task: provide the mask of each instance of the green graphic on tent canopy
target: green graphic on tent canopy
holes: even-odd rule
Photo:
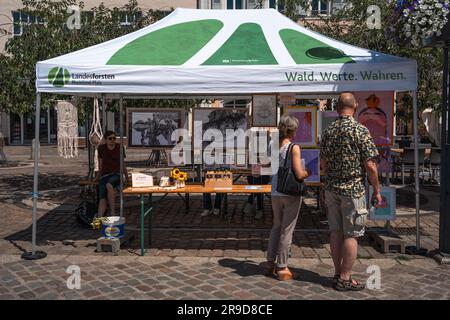
[[[108,65],[182,65],[198,52],[198,51],[212,39],[223,26],[222,21],[211,19],[176,24],[150,33],[135,40],[127,44],[113,55],[106,64]]]
[[[49,71],[48,76],[48,82],[52,84],[55,87],[62,87],[70,82],[70,74],[68,70],[60,67],[54,67]]]
[[[318,64],[341,63],[355,63],[352,59],[341,51],[326,44],[314,38],[297,31],[290,29],[284,29],[279,32],[280,36],[288,51],[294,60],[296,64]]]
[[[245,23],[240,25],[232,35],[208,60],[203,63],[203,65],[274,65],[278,64],[267,42],[260,25],[255,23]]]

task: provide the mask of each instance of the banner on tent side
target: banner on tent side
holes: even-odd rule
[[[359,63],[344,65],[340,64],[328,65],[322,65],[316,64],[286,67],[277,65],[249,66],[245,68],[241,66],[200,66],[196,67],[148,66],[113,66],[105,65],[81,67],[68,65],[59,65],[39,63],[37,67],[37,88],[39,92],[62,93],[122,93],[127,94],[152,92],[152,94],[202,94],[214,92],[220,94],[238,94],[284,92],[306,92],[310,93],[377,90],[382,91],[394,88],[398,91],[409,91],[416,88],[417,79],[412,69],[408,64],[400,62],[396,64],[369,64]],[[49,75],[54,68],[67,69],[67,77],[60,86],[48,81]],[[394,74],[400,74],[398,79],[372,78],[368,75],[366,80],[362,75],[367,74],[379,74],[383,68],[390,68]],[[349,73],[356,75],[352,81],[342,77],[330,78],[324,75],[329,73],[339,75],[343,68],[349,69]],[[82,82],[73,79],[84,74],[93,77],[102,77],[99,81]],[[313,74],[311,79],[299,79],[299,74]]]

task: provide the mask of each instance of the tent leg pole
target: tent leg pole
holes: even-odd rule
[[[123,139],[123,97],[124,96],[120,95],[119,106],[119,110],[120,116],[119,114],[120,122],[120,187],[121,185],[120,192],[120,217],[123,217],[123,195],[124,183],[123,179],[124,171],[124,160]]]
[[[414,141],[415,175],[415,196],[416,218],[416,246],[412,253],[422,255],[427,253],[420,248],[420,189],[419,182],[420,184],[419,169],[419,147],[418,124],[418,118],[417,95],[417,91],[413,91],[413,115],[414,137]]]
[[[450,205],[449,196],[450,184],[447,180],[449,172],[450,154],[450,132],[448,129],[450,121],[448,113],[450,108],[450,89],[449,85],[450,81],[449,52],[449,47],[444,47],[443,52],[443,63],[444,67],[443,72],[442,110],[441,137],[441,163],[439,175],[440,183],[440,208],[439,231],[439,246],[438,253],[434,254],[434,259],[441,264],[450,264]]]
[[[39,151],[40,143],[39,137],[40,135],[40,110],[41,94],[38,92],[36,95],[35,127],[35,139],[34,168],[33,193],[32,194],[33,205],[32,214],[32,252],[25,252],[22,254],[22,258],[28,260],[35,260],[44,258],[48,255],[45,252],[36,250],[36,244],[37,222],[37,210],[38,188],[39,161],[40,149]]]

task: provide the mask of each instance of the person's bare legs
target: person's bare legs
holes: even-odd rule
[[[347,238],[343,240],[342,253],[342,263],[340,271],[340,275],[341,279],[345,280],[349,280],[351,276],[351,272],[355,261],[357,257],[358,241],[354,238]]]
[[[340,275],[341,273],[341,268],[343,260],[342,258],[343,250],[343,246],[344,240],[342,232],[338,231],[331,231],[330,238],[330,249],[334,265],[335,271],[334,275]]]
[[[98,217],[103,217],[106,211],[107,207],[107,201],[106,199],[102,199],[99,201],[98,210]]]
[[[110,216],[114,216],[115,214],[115,191],[113,186],[109,183],[106,184],[108,201],[110,209]]]

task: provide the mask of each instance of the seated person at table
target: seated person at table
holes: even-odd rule
[[[95,181],[99,181],[99,194],[98,217],[102,217],[105,213],[109,203],[110,213],[113,217],[115,213],[115,189],[120,187],[120,144],[116,143],[116,135],[114,131],[107,131],[105,135],[106,144],[103,144],[98,147],[98,156],[99,170],[97,173]],[[124,181],[128,181],[128,174],[125,165],[123,169],[124,177]],[[125,149],[123,155],[125,159]]]
[[[245,206],[243,210],[244,214],[255,213],[254,199],[256,195],[257,206],[256,209],[255,219],[260,220],[263,216],[263,196],[265,196],[261,193],[257,193],[259,194],[250,194],[248,198],[248,201]],[[259,185],[268,184],[270,181],[271,176],[263,175],[261,176],[247,176],[247,178],[248,184],[253,185]]]
[[[210,193],[204,193],[203,196],[203,211],[201,214],[202,217],[208,216],[208,215],[212,214],[216,216],[220,214],[220,211],[222,200],[223,195],[219,194],[216,194],[214,206],[214,209],[212,209],[212,198]]]

